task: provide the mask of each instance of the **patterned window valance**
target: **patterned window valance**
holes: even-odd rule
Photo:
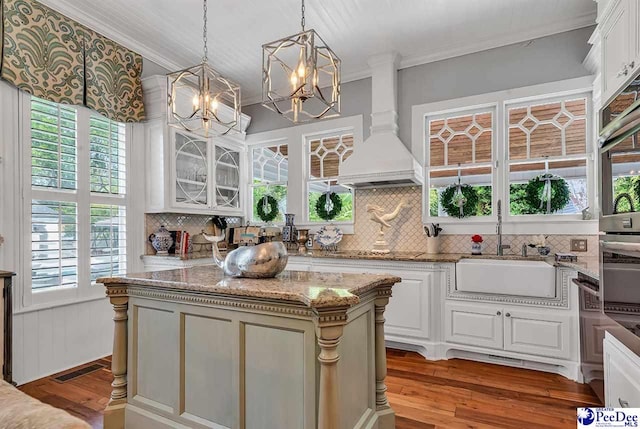
[[[137,122],[144,119],[144,109],[141,84],[142,62],[141,56],[110,40],[34,0],[1,0],[0,17],[2,40],[0,62],[0,77],[32,95],[55,102],[76,105],[84,105],[115,121],[122,122]]]

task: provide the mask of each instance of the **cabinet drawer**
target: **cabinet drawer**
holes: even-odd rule
[[[504,349],[508,351],[566,359],[570,357],[570,346],[569,335],[571,318],[556,315],[525,312],[516,309],[504,308]]]
[[[500,308],[491,306],[455,304],[445,303],[445,341],[450,342],[478,346],[499,349],[503,349],[503,327],[502,312]]]
[[[604,341],[605,381],[605,398],[606,406],[619,408],[621,407],[640,408],[640,357],[636,356],[624,346],[607,334]]]

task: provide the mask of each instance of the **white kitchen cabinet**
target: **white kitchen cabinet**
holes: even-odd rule
[[[640,408],[640,358],[621,343],[614,337],[607,333],[604,340],[604,360],[605,382],[605,402],[607,407],[624,408]]]
[[[612,0],[604,7],[605,11],[599,26],[601,41],[602,100],[606,101],[625,85],[628,80],[640,70],[640,6],[637,0]]]
[[[313,260],[312,271],[329,272],[387,274],[399,276],[402,280],[393,287],[392,296],[385,312],[385,330],[386,338],[395,342],[420,345],[425,346],[439,340],[439,326],[440,313],[439,294],[440,284],[451,280],[453,269],[453,264],[440,264],[436,266],[427,266],[419,263],[403,262],[352,260],[339,260],[318,258]]]
[[[630,9],[630,0],[612,0],[616,2],[612,6],[602,25],[601,38],[602,36],[602,66],[603,98],[606,100],[620,88],[626,80],[630,72],[629,67],[632,57],[632,39]]]
[[[539,311],[528,311],[515,307],[474,303],[458,303],[446,302],[445,307],[444,336],[446,342],[503,350],[522,354],[552,357],[558,359],[569,359],[571,354],[571,343],[570,339],[571,325],[571,317],[543,310]]]
[[[451,303],[447,302],[445,305],[445,318],[444,322],[445,332],[444,337],[446,342],[450,342],[497,349],[503,349],[503,323],[502,312],[499,307],[479,304],[465,304]]]
[[[164,77],[153,76],[143,81],[148,120],[145,124],[145,155],[147,182],[146,212],[151,213],[173,212],[212,215],[217,214],[235,216],[243,216],[245,180],[246,149],[243,143],[244,135],[204,138],[167,125],[166,116],[166,81]],[[250,121],[249,116],[243,115],[242,123],[245,128]]]
[[[564,315],[526,311],[516,308],[504,307],[504,349],[514,352],[568,359],[570,355],[570,334],[571,318]]]
[[[211,178],[209,174],[212,169],[211,156],[211,142],[207,140],[176,129],[171,129],[171,175],[173,179],[171,205],[176,208],[197,209],[211,209],[213,205],[211,198],[211,188],[210,184]]]

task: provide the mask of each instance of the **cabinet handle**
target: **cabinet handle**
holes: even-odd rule
[[[511,317],[511,314],[510,313],[506,313],[505,316],[507,317]]]
[[[620,398],[618,400],[621,407],[624,408],[629,408],[629,402],[624,400]]]
[[[502,312],[501,314],[501,311],[497,311],[496,315],[499,316],[501,316]]]
[[[635,66],[635,61],[631,61],[627,66],[627,73],[631,71]]]

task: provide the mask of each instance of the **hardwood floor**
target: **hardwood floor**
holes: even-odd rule
[[[416,353],[388,349],[388,398],[396,414],[397,429],[516,428],[576,428],[576,407],[601,404],[588,386],[572,382],[561,376],[533,371],[457,359],[434,362],[427,361]],[[111,379],[109,357],[96,362],[106,367],[63,383],[53,380],[59,374],[20,386],[22,391],[47,403],[66,410],[91,424],[95,428],[102,428],[102,412],[108,401]]]

